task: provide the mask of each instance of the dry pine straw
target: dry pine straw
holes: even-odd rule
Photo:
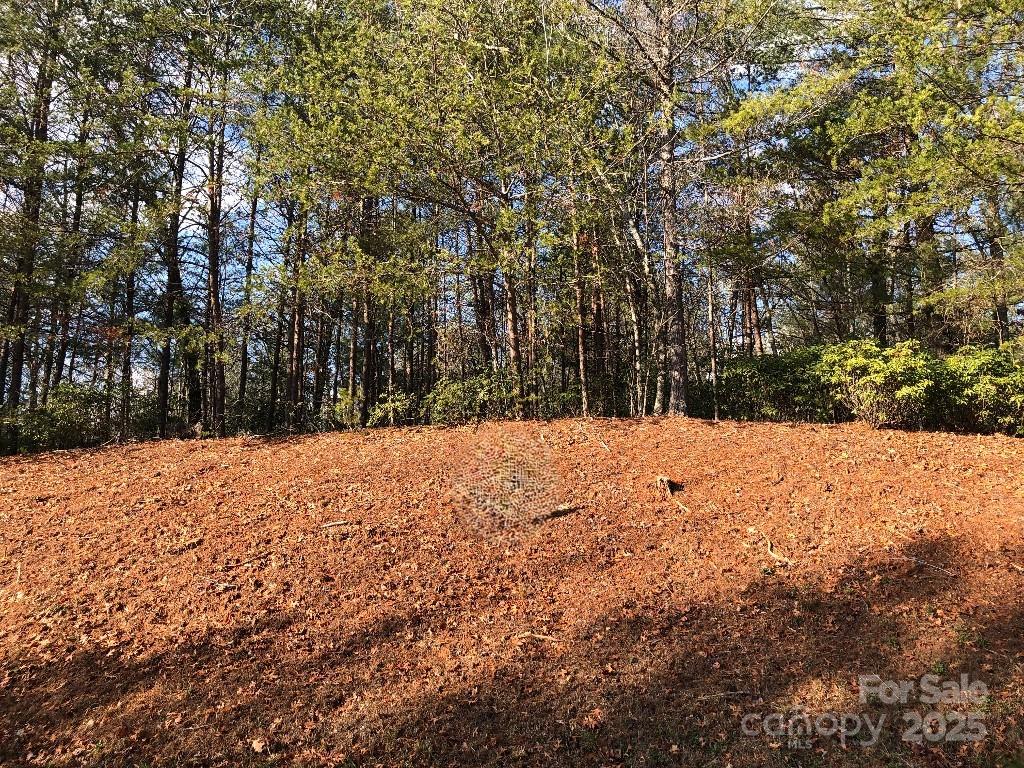
[[[1024,443],[1007,438],[876,431],[860,426],[751,425],[668,419],[641,421],[568,421],[328,434],[288,439],[163,442],[5,460],[0,463],[0,761],[3,765],[735,765],[1007,765],[1021,746],[1024,555]],[[803,707],[810,712],[858,710],[856,676],[915,677],[930,671],[981,678],[992,690],[983,715],[990,735],[980,744],[916,747],[901,743],[894,728],[870,751],[819,738],[808,751],[740,733],[742,714]]]

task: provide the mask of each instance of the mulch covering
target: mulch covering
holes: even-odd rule
[[[642,421],[568,421],[337,433],[293,438],[152,443],[0,460],[0,765],[227,765],[536,766],[1013,765],[1024,726],[1024,442],[1008,438],[875,431],[863,426],[737,424],[667,419]],[[916,680],[925,673],[984,681],[991,695],[974,705],[988,732],[981,742],[902,742],[904,705],[859,702],[858,676]],[[769,735],[742,733],[744,714],[775,712],[866,712],[890,717],[881,741],[870,748],[822,735],[796,744]]]

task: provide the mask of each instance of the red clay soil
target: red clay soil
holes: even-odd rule
[[[1007,438],[875,431],[862,426],[748,425],[670,419],[646,421],[569,421],[329,434],[291,439],[164,442],[0,461],[0,763],[4,765],[233,765],[528,766],[1020,765],[1024,711],[1024,443]],[[961,704],[921,705],[916,689],[906,704],[860,699],[859,676],[917,680],[927,673],[985,683],[989,695]],[[887,716],[877,745],[826,733],[765,735],[762,717],[775,711],[817,717],[832,712]],[[980,741],[902,741],[911,716],[935,709],[951,729],[955,711],[974,711],[986,734]]]

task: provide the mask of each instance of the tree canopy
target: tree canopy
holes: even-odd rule
[[[799,358],[808,349],[872,338],[878,352],[906,343],[939,361],[963,348],[997,350],[1014,367],[1024,315],[1024,6],[1017,0],[858,2],[607,0],[204,0],[198,4],[169,0],[0,0],[0,407],[7,450],[80,441],[408,423],[494,416],[618,415],[747,413],[753,395],[724,391],[752,362]]]

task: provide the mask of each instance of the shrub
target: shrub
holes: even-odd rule
[[[857,417],[877,427],[921,427],[936,411],[937,381],[941,375],[937,361],[931,356],[921,351],[916,341],[904,342],[888,348],[881,348],[875,341],[861,340],[826,348],[817,367],[818,374],[840,404]]]
[[[580,415],[582,411],[582,402],[581,393],[578,386],[562,391],[555,390],[542,397],[536,398],[537,412],[539,417],[543,419],[553,419]]]
[[[826,421],[834,418],[835,404],[816,371],[822,352],[821,347],[804,347],[774,356],[739,359],[726,363],[719,381],[719,403],[722,413],[729,417],[744,420],[797,421]]]
[[[131,408],[132,417],[130,427],[130,436],[137,438],[149,438],[157,434],[159,427],[159,415],[156,391],[149,389],[135,388],[132,395]]]
[[[369,427],[405,425],[416,419],[416,403],[412,396],[403,392],[391,392],[382,396],[370,411],[368,422]]]
[[[46,405],[34,411],[24,413],[21,417],[21,449],[30,451],[50,448],[63,449],[91,446],[101,443],[107,435],[104,423],[106,399],[102,390],[76,385],[62,384],[50,392]]]
[[[481,374],[464,380],[445,377],[438,381],[434,388],[424,399],[423,412],[430,423],[444,425],[462,424],[486,418],[500,418],[510,415],[513,411],[516,399],[510,387],[501,379],[488,375]]]
[[[1003,432],[1013,435],[1024,435],[1024,369],[1017,360],[1013,348],[990,349],[974,347],[965,347],[943,360],[942,412],[944,425],[954,429],[988,432]]]
[[[324,422],[331,428],[352,428],[359,425],[359,416],[355,401],[345,389],[338,393],[337,401],[333,406],[326,409],[323,418]]]
[[[737,419],[830,421],[856,417],[878,427],[940,427],[962,431],[995,432],[1024,436],[1024,354],[1013,344],[998,349],[966,347],[943,360],[919,348],[917,342],[905,342],[886,349],[869,339],[828,346],[801,348],[775,356],[734,360],[726,364],[720,382],[720,403],[723,414]]]

